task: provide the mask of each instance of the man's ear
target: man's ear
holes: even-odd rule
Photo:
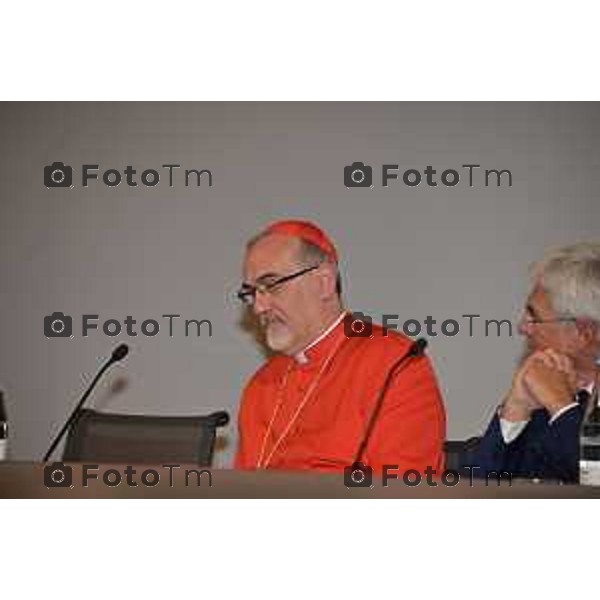
[[[321,286],[321,295],[323,299],[327,299],[336,294],[336,283],[337,271],[334,265],[329,262],[325,262],[322,266],[319,274]]]
[[[592,346],[597,344],[598,340],[599,328],[597,323],[589,319],[577,319],[575,324],[579,338],[585,346]]]

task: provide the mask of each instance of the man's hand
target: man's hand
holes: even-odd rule
[[[577,386],[577,378],[572,361],[568,356],[559,353],[551,349],[533,353],[526,362],[521,382],[525,392],[536,403],[546,409],[551,416],[564,407],[572,403]]]
[[[525,384],[525,376],[531,363],[534,359],[536,352],[526,358],[514,374],[511,388],[500,408],[499,413],[500,417],[509,421],[524,421],[529,420],[532,411],[541,407],[540,403],[536,401]]]

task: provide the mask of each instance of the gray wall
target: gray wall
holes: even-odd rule
[[[430,350],[446,397],[450,438],[479,433],[508,384],[521,343],[517,336],[485,337],[482,324],[471,338],[461,314],[478,313],[484,318],[517,318],[528,285],[526,267],[549,246],[598,237],[599,105],[595,104],[403,103],[180,103],[73,103],[7,104],[0,105],[0,315],[0,387],[6,391],[12,429],[11,454],[16,459],[39,458],[94,371],[120,339],[131,343],[132,351],[125,363],[109,372],[95,393],[92,405],[105,410],[173,414],[204,412],[224,407],[236,413],[241,386],[261,362],[261,353],[239,325],[239,310],[231,296],[237,285],[244,241],[268,221],[286,216],[316,220],[331,234],[340,250],[348,305],[374,314],[399,313],[402,319],[455,318],[463,324],[459,336],[431,338]],[[403,169],[431,165],[439,171],[469,163],[513,171],[513,187],[469,187],[464,176],[456,187],[409,187],[393,181],[388,188],[345,189],[342,167],[356,160],[371,164],[398,163]],[[213,337],[170,337],[164,325],[157,337],[108,338],[95,331],[88,338],[48,339],[43,334],[43,316],[57,310],[73,315],[78,330],[81,313],[99,313],[103,319],[133,316],[139,321],[169,313],[213,321]],[[213,171],[213,187],[186,187],[179,181],[169,185],[108,188],[98,181],[83,189],[80,183],[82,163],[99,163],[102,169],[132,165],[140,170],[170,163]],[[76,168],[74,189],[44,188],[43,167],[60,160]],[[229,465],[235,443],[234,425],[216,464]]]

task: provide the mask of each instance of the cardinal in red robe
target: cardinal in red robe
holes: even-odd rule
[[[266,343],[274,353],[249,381],[244,390],[238,417],[239,440],[234,467],[242,469],[276,469],[339,472],[354,463],[360,450],[360,461],[380,474],[385,464],[399,471],[434,469],[440,475],[444,464],[442,448],[445,437],[445,411],[435,376],[427,355],[417,355],[396,366],[400,358],[408,353],[413,343],[409,338],[371,323],[366,319],[358,320],[343,308],[337,252],[329,237],[314,224],[304,221],[280,221],[270,226],[249,242],[244,263],[244,282],[237,296],[252,309],[264,331]]]

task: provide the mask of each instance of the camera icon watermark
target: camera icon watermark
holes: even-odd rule
[[[372,468],[360,462],[357,462],[350,466],[344,468],[344,485],[349,488],[352,487],[373,487],[372,478]]]
[[[361,312],[354,312],[348,315],[344,319],[344,332],[347,337],[362,337],[367,338],[372,336],[372,318]]]
[[[368,166],[361,162],[353,162],[351,165],[344,167],[344,185],[349,188],[352,187],[372,187],[372,167]]]
[[[161,331],[161,325],[157,319],[150,318],[142,320],[138,328],[138,319],[134,319],[132,315],[127,315],[126,319],[104,319],[99,322],[100,314],[82,314],[81,319],[81,327],[80,334],[84,337],[88,337],[92,331],[102,330],[103,334],[109,337],[114,337],[124,334],[135,337],[139,334],[149,337],[157,336]],[[73,317],[60,311],[56,311],[44,317],[43,322],[44,335],[48,338],[73,338]],[[207,334],[204,326],[208,326],[208,338],[213,336],[213,327],[211,319],[184,319],[185,337],[191,336],[202,337]],[[175,337],[176,319],[182,318],[180,314],[162,314],[161,317],[168,320],[168,337]]]
[[[44,167],[44,184],[47,188],[62,187],[73,187],[72,183],[73,173],[72,167],[68,166],[61,162],[55,162],[50,165]]]
[[[90,183],[95,181],[111,188],[116,188],[123,183],[129,187],[154,187],[166,179],[164,175],[168,174],[168,187],[174,187],[174,180],[184,175],[185,187],[213,187],[213,172],[209,169],[185,169],[181,173],[182,164],[162,164],[166,172],[155,168],[150,168],[141,170],[129,164],[124,168],[101,168],[100,164],[83,164],[76,170],[81,172],[81,185],[84,189],[90,187]],[[73,177],[74,171],[72,167],[59,161],[55,161],[49,165],[45,166],[43,175],[44,185],[48,188],[74,188]]]
[[[58,337],[71,337],[73,328],[72,325],[72,317],[68,316],[61,312],[58,311],[44,317],[44,335],[49,338]]]
[[[429,487],[436,487],[440,484],[445,487],[455,487],[461,483],[461,477],[465,477],[468,470],[468,486],[475,487],[474,479],[480,480],[481,485],[489,486],[491,481],[495,481],[497,486],[505,485],[512,486],[512,473],[505,470],[483,470],[477,465],[462,465],[460,469],[445,469],[440,472],[429,465],[422,469],[412,468],[402,471],[398,465],[388,464],[381,465],[381,472],[377,470],[375,484],[373,480],[373,468],[359,461],[344,468],[344,484],[346,488],[373,488],[377,485],[385,488],[389,487],[391,481],[397,481],[410,488],[417,487],[424,483]],[[479,470],[478,474],[473,472]]]
[[[131,465],[125,465],[124,467],[103,469],[100,464],[82,464],[80,469],[76,466],[74,483],[73,468],[61,462],[55,462],[44,467],[43,475],[45,488],[91,488],[95,481],[112,489],[123,484],[128,487],[136,487],[140,484],[145,487],[155,487],[161,484],[170,488],[180,487],[182,482],[185,487],[200,487],[205,485],[208,478],[208,488],[213,486],[211,469],[182,469],[182,465],[176,463],[170,464],[162,464],[159,469],[166,469],[168,473],[168,478],[164,472],[154,468],[149,468],[140,472]]]
[[[418,337],[424,333],[429,337],[436,337],[441,334],[446,337],[455,337],[464,331],[459,320],[450,318],[440,321],[429,314],[424,320],[416,319],[407,319],[399,323],[400,315],[383,313],[381,317],[381,332],[384,337],[389,335],[390,330],[395,331],[400,331],[406,336],[412,338]],[[373,318],[359,311],[344,316],[344,332],[347,337],[373,337]],[[483,324],[485,328],[483,332],[485,337],[501,337],[507,333],[508,337],[513,337],[513,322],[509,319],[485,319]],[[468,321],[468,337],[475,337],[478,325],[476,320],[482,318],[481,314],[463,314],[462,318]]]
[[[72,468],[61,462],[56,462],[44,467],[44,485],[48,488],[73,488],[73,483]]]

